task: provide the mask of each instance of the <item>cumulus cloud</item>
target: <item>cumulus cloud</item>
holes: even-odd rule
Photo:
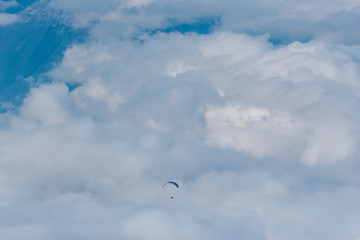
[[[20,110],[20,116],[25,119],[40,123],[42,125],[56,125],[60,124],[64,122],[69,118],[68,113],[68,109],[71,108],[71,103],[66,104],[68,101],[67,96],[68,88],[64,85],[42,85],[39,89],[33,88],[31,92],[31,97],[26,98],[22,107]]]
[[[331,19],[339,14],[347,21],[354,18],[358,3],[354,1],[313,1],[299,2],[227,1],[223,3],[215,1],[159,1],[76,1],[51,1],[48,5],[71,15],[73,27],[89,27],[89,35],[86,41],[68,47],[61,62],[55,65],[46,75],[48,82],[34,87],[15,111],[0,114],[0,192],[0,235],[5,239],[89,239],[93,238],[120,239],[270,239],[358,239],[360,235],[358,228],[359,170],[358,160],[360,49],[356,43],[357,37],[348,30],[338,33]],[[220,24],[206,35],[191,31],[184,33],[166,30],[173,22],[190,24],[210,16],[221,16]],[[161,186],[168,180],[180,182],[180,189],[166,189]]]
[[[298,130],[296,124],[291,121],[287,116],[275,115],[270,113],[267,109],[256,107],[243,108],[237,105],[233,106],[220,107],[209,107],[205,116],[207,124],[207,140],[209,144],[221,147],[227,147],[242,151],[248,152],[258,157],[262,157],[265,155],[271,155],[284,149],[288,149],[291,145],[296,144],[296,141],[291,141],[291,135],[294,135]]]
[[[349,109],[344,109],[340,101],[346,101],[343,97],[347,94],[349,99],[358,95],[359,89],[359,64],[353,60],[353,53],[348,52],[347,47],[318,42],[296,43],[277,48],[268,43],[266,37],[249,37],[243,34],[221,32],[205,36],[193,35],[189,37],[178,34],[162,35],[147,39],[145,43],[140,45],[128,42],[113,43],[106,48],[104,44],[76,46],[67,51],[62,65],[51,73],[54,78],[66,82],[63,73],[70,73],[73,80],[83,85],[72,93],[78,107],[101,113],[96,117],[120,115],[130,118],[137,116],[138,121],[155,130],[166,129],[176,135],[201,139],[206,135],[204,141],[215,146],[232,148],[252,154],[257,157],[273,156],[294,151],[303,162],[314,164],[318,161],[337,161],[353,156],[357,143],[355,118],[349,116],[355,114]],[[342,96],[331,96],[326,93],[340,87]],[[109,113],[104,113],[104,109],[95,110],[96,105],[92,101],[107,107]],[[154,92],[166,99],[164,102],[152,97]],[[144,56],[151,61],[141,61]],[[126,107],[134,102],[131,109]],[[162,89],[163,84],[170,86]],[[336,145],[342,141],[345,145]]]

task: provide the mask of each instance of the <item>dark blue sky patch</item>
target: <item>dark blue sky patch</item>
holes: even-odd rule
[[[61,61],[63,57],[63,53],[68,46],[76,42],[81,42],[86,39],[87,33],[87,29],[73,29],[65,24],[61,13],[48,9],[44,6],[39,6],[38,13],[34,15],[22,16],[25,20],[18,23],[6,26],[0,27],[0,59],[0,102],[9,102],[18,107],[34,82],[28,81],[35,78],[38,84],[38,77],[53,68],[54,64]],[[39,15],[47,15],[47,18],[39,17]]]
[[[10,7],[4,11],[4,12],[8,13],[13,14],[20,12],[32,4],[38,1],[39,0],[17,0],[17,4],[18,3],[16,6]],[[41,0],[44,1],[46,0]]]
[[[289,35],[282,33],[276,30],[271,29],[268,31],[261,31],[255,32],[251,30],[247,29],[248,30],[244,30],[244,33],[252,37],[264,35],[268,34],[269,35],[268,42],[269,42],[275,46],[288,45],[294,42],[297,42],[306,43],[312,40],[313,36],[309,34],[305,34]]]
[[[310,41],[312,39],[310,38],[305,38],[298,40],[291,39],[285,38],[284,38],[271,37],[267,40],[275,46],[286,45],[290,44],[296,41],[298,42],[305,43]]]
[[[184,34],[188,33],[207,34],[209,34],[213,32],[216,26],[218,26],[221,22],[221,18],[219,17],[212,17],[210,18],[201,18],[189,23],[182,23],[177,20],[173,19],[168,20],[169,22],[169,26],[165,28],[161,29],[155,29],[150,31],[151,33],[164,32],[166,33],[177,32]]]
[[[69,92],[71,92],[76,89],[76,88],[81,86],[82,84],[75,82],[67,82],[65,83],[69,90]]]

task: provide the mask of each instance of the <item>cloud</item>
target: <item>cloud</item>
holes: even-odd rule
[[[62,10],[64,14],[73,17],[73,27],[87,27],[89,35],[86,41],[73,44],[66,49],[63,59],[43,76],[48,82],[34,86],[18,108],[0,114],[0,235],[5,239],[163,239],[248,239],[255,240],[316,239],[358,239],[360,235],[358,227],[359,171],[358,157],[360,49],[356,37],[347,30],[339,34],[332,19],[341,14],[344,24],[355,17],[357,1],[308,1],[300,3],[293,1],[254,2],[180,1],[160,1],[76,1],[52,1],[49,6]],[[221,16],[221,21],[208,33],[165,31],[173,23],[190,24],[209,16]],[[162,189],[163,183],[170,180],[179,181],[180,189]]]
[[[281,114],[271,114],[266,108],[253,107],[243,108],[238,105],[231,106],[219,107],[209,107],[206,113],[205,117],[207,124],[207,142],[212,145],[226,148],[227,147],[242,151],[248,152],[258,157],[262,157],[266,155],[273,155],[284,149],[289,149],[294,144],[298,143],[290,138],[295,135],[298,130],[299,126],[286,116],[282,116]]]
[[[2,214],[0,218],[1,222],[5,223],[1,229],[2,236],[20,238],[27,234],[32,239],[45,239],[49,237],[64,239],[77,237],[82,239],[97,236],[109,239],[125,238],[150,239],[182,238],[195,239],[206,236],[210,239],[221,239],[224,235],[229,239],[236,239],[240,237],[252,239],[287,239],[292,236],[296,239],[302,239],[306,237],[313,239],[323,238],[334,239],[343,236],[355,239],[359,232],[357,227],[358,215],[348,209],[357,207],[358,187],[343,186],[319,191],[305,191],[301,194],[289,181],[283,182],[291,175],[282,174],[275,177],[263,172],[249,171],[243,174],[228,172],[210,172],[201,176],[192,184],[188,183],[182,184],[183,192],[177,195],[174,200],[168,200],[154,207],[147,205],[140,208],[125,204],[109,204],[80,199],[69,201],[68,199],[46,202],[15,201],[10,199],[2,199]],[[336,228],[336,232],[329,231],[329,227]],[[140,225],[144,231],[138,231]]]
[[[101,32],[118,37],[132,37],[145,29],[154,29],[165,28],[172,24],[174,20],[181,23],[193,23],[202,18],[213,17],[221,17],[217,28],[227,31],[234,31],[257,35],[270,33],[272,41],[283,43],[298,41],[306,42],[312,39],[325,39],[329,42],[352,44],[358,43],[358,36],[353,34],[357,27],[348,23],[357,21],[359,5],[357,1],[350,1],[346,0],[325,2],[320,0],[300,2],[294,1],[241,1],[229,1],[225,3],[209,0],[197,2],[185,0],[171,2],[163,0],[156,1],[108,1],[104,4],[93,1],[86,1],[85,7],[80,0],[76,4],[65,1],[52,1],[50,5],[74,14],[74,26],[87,26],[95,21],[100,24],[93,30],[101,36]],[[342,21],[334,21],[340,17]],[[118,30],[114,30],[116,25]],[[112,25],[111,30],[108,28]]]
[[[0,3],[0,11],[3,11],[8,9],[14,7],[18,6],[18,4],[15,0],[7,1],[3,1],[1,0]]]
[[[26,98],[22,107],[20,110],[20,115],[25,119],[30,120],[34,122],[38,122],[42,125],[57,125],[63,123],[70,118],[68,111],[72,104],[67,98],[68,88],[64,85],[43,85],[37,89],[35,88],[30,92],[31,97]]]
[[[8,25],[16,23],[18,20],[18,16],[14,14],[2,13],[0,13],[0,26]]]
[[[339,101],[356,97],[359,91],[359,65],[345,46],[321,43],[317,41],[306,43],[296,43],[277,48],[268,43],[266,36],[252,38],[246,35],[227,32],[219,32],[212,35],[193,35],[189,37],[179,34],[160,34],[154,38],[149,37],[143,44],[125,42],[114,42],[105,47],[105,44],[76,46],[67,51],[62,65],[52,71],[51,76],[60,81],[68,81],[62,74],[67,73],[82,86],[73,91],[72,95],[78,107],[94,113],[99,118],[121,115],[125,118],[134,118],[154,130],[163,131],[165,128],[168,133],[202,140],[205,133],[205,142],[218,147],[227,147],[252,154],[257,157],[281,155],[291,152],[308,164],[315,164],[319,161],[332,162],[350,158],[355,151],[357,143],[355,117],[353,110],[343,108]],[[338,96],[326,94],[336,88],[342,89]],[[146,61],[140,58],[151,59]]]

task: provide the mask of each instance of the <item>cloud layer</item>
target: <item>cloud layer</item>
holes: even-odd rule
[[[50,1],[46,8],[59,10],[68,17],[73,28],[88,28],[89,36],[86,42],[74,44],[66,49],[63,59],[45,75],[49,82],[33,87],[17,110],[0,114],[0,239],[162,239],[285,239],[360,239],[358,210],[359,192],[359,110],[360,49],[356,26],[345,25],[357,19],[359,7],[357,1],[310,1],[299,3],[295,1],[241,1],[172,1],[148,1]],[[203,19],[221,18],[207,35],[198,33],[191,26]],[[168,179],[180,182],[179,191],[161,187]],[[176,24],[189,24],[186,33],[176,32]],[[349,26],[338,31],[338,25]]]

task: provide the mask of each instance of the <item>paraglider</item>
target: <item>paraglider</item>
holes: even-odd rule
[[[179,184],[173,181],[168,181],[170,182],[166,182],[163,186],[163,188],[168,185],[172,185],[176,187],[178,189],[179,188]],[[171,195],[171,199],[174,199],[173,195],[172,197]]]

